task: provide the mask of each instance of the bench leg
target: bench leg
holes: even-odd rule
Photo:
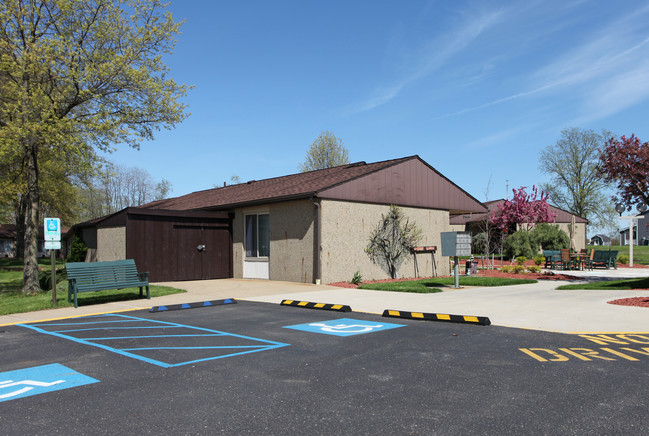
[[[74,294],[74,307],[77,308],[78,308],[77,292],[75,289]]]

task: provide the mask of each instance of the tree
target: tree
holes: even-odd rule
[[[610,138],[600,155],[601,167],[600,174],[610,183],[616,184],[618,195],[614,200],[623,202],[630,210],[633,205],[639,203],[649,204],[649,142],[642,143],[634,134],[629,137],[623,136],[619,139]]]
[[[168,69],[162,61],[162,55],[171,53],[180,24],[175,22],[159,0],[4,0],[0,5],[0,150],[0,156],[19,165],[21,195],[25,196],[25,263],[22,293],[38,292],[37,233],[40,216],[42,179],[41,172],[47,162],[61,162],[67,158],[74,157],[91,169],[94,163],[89,152],[93,147],[103,151],[112,151],[115,144],[124,143],[136,148],[142,140],[152,140],[154,130],[173,127],[186,117],[180,98],[185,95],[188,88],[167,77]]]
[[[494,211],[489,221],[505,232],[512,233],[516,231],[516,227],[520,226],[524,231],[528,231],[538,223],[547,222],[553,222],[556,215],[549,210],[549,206],[547,202],[548,194],[542,191],[539,198],[537,187],[532,186],[533,193],[527,195],[526,191],[527,187],[522,187],[517,190],[513,188],[513,200],[508,199],[498,205],[499,212]]]
[[[554,225],[547,223],[539,223],[531,232],[532,242],[537,249],[539,246],[544,250],[559,250],[563,248],[569,248],[570,239],[567,233],[560,229],[558,225]]]
[[[128,207],[136,207],[149,202],[167,198],[172,188],[171,183],[165,179],[156,183],[150,173],[142,168],[121,166],[106,162],[103,170],[84,187],[78,190],[79,200],[83,210],[79,217],[83,221],[92,219],[116,212]]]
[[[350,163],[348,150],[344,147],[341,139],[336,137],[332,132],[324,129],[319,135],[315,141],[310,145],[305,158],[305,162],[298,166],[300,172],[305,172],[333,167]]]
[[[551,176],[550,182],[540,186],[548,195],[551,203],[574,214],[587,219],[596,227],[607,227],[615,222],[615,211],[605,192],[611,186],[600,174],[600,151],[613,134],[604,130],[599,134],[591,130],[584,130],[577,128],[569,128],[561,131],[561,137],[556,143],[545,148],[540,154],[539,167],[542,172]]]
[[[403,261],[411,255],[411,249],[416,246],[422,237],[421,231],[414,223],[410,223],[409,219],[405,217],[401,209],[395,205],[391,205],[387,214],[381,216],[381,220],[376,229],[372,231],[369,241],[365,251],[373,263],[380,265],[389,274],[391,278],[398,278],[398,270]]]

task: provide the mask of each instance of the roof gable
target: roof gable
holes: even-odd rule
[[[452,213],[486,212],[486,208],[477,200],[418,157],[415,157],[346,182],[319,192],[318,197],[325,198],[384,204],[395,204],[406,206],[421,207],[448,210]]]
[[[367,164],[363,162],[280,177],[267,179],[196,192],[183,196],[151,203],[141,206],[145,208],[175,210],[224,209],[248,205],[290,200],[315,196],[323,198],[424,207],[472,212],[481,212],[486,209],[479,202],[416,156]]]

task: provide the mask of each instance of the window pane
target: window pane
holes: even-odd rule
[[[269,218],[268,214],[258,215],[258,229],[259,253],[258,253],[260,257],[268,257],[270,249],[270,241]]]
[[[246,257],[257,257],[257,215],[247,215],[245,218],[245,233],[246,231],[245,239]]]

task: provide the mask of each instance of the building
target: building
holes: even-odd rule
[[[0,257],[8,258],[12,258],[15,256],[16,224],[0,224]],[[37,255],[39,257],[50,257],[50,251],[44,249],[43,225],[38,228]],[[61,247],[65,249],[63,242]],[[68,231],[65,228],[63,232]]]
[[[602,234],[598,234],[591,237],[590,242],[591,245],[600,246],[611,246],[612,244],[610,237],[606,235]],[[628,234],[628,229],[627,232]]]
[[[68,236],[77,231],[90,248],[87,259],[98,261],[133,258],[141,271],[149,271],[151,281],[189,280],[213,278],[258,278],[312,283],[350,280],[357,270],[366,279],[386,278],[386,272],[371,262],[364,251],[371,232],[392,204],[400,206],[409,219],[423,230],[422,246],[440,246],[442,231],[450,231],[449,218],[451,214],[485,213],[484,206],[416,155],[404,158],[372,163],[365,162],[211,189],[123,210],[114,214],[74,226]],[[417,266],[421,275],[432,275],[434,260],[422,258]],[[414,276],[412,259],[401,265],[400,276]],[[435,257],[436,269],[448,267],[448,258]]]
[[[633,235],[634,245],[649,245],[649,212],[638,214],[643,218],[633,220]],[[620,245],[630,245],[628,221],[625,221],[626,226],[619,231],[620,237]]]
[[[489,219],[495,213],[499,213],[498,205],[503,203],[505,199],[501,199],[483,203],[488,208],[488,212],[476,214],[461,214],[451,215],[450,222],[453,231],[470,231],[474,236],[484,231],[484,222]],[[588,223],[586,219],[554,206],[549,205],[550,212],[556,215],[554,224],[558,225],[560,229],[570,236],[570,229],[574,218],[575,233],[574,235],[575,249],[580,250],[586,248],[587,239],[586,234],[586,227]]]

